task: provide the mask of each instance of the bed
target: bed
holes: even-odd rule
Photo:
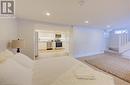
[[[39,61],[37,61],[37,63],[35,67],[34,83],[38,85],[114,85],[114,83],[113,78],[109,76],[102,73],[96,71],[89,67],[90,66],[85,65],[77,60],[71,57],[70,57],[64,56],[66,57],[59,57],[55,58],[43,59]],[[95,79],[90,80],[88,79],[77,78],[76,75],[82,75],[89,74],[89,73],[95,76]]]
[[[15,56],[14,57],[11,53],[11,58],[9,58],[0,63],[0,85],[114,85],[114,81],[113,78],[108,75],[104,74],[100,72],[96,71],[88,66],[75,59],[71,57],[65,56],[60,57],[48,58],[43,59],[34,61],[33,64],[29,64],[33,62],[26,56],[22,54],[15,54]],[[10,55],[5,55],[8,56]],[[1,58],[1,54],[0,56]]]

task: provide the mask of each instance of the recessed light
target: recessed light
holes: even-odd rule
[[[108,28],[109,28],[112,26],[110,25],[105,26]]]
[[[80,0],[79,3],[80,6],[83,6],[85,4],[85,0]]]
[[[46,12],[46,16],[50,16],[51,14],[48,12]]]
[[[85,23],[90,23],[87,21],[85,21]]]

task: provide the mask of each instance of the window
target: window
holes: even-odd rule
[[[124,29],[126,30],[117,30],[116,29],[115,34],[121,34],[128,33],[128,30]]]

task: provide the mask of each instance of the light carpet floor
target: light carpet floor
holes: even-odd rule
[[[99,71],[101,71],[107,74],[110,73],[109,75],[110,75],[114,78],[115,82],[115,85],[130,85],[130,83],[128,83],[130,80],[130,65],[129,67],[130,63],[130,60],[122,58],[121,56],[114,54],[108,53],[104,53],[106,54],[101,54],[93,56],[89,57],[91,56],[87,57],[79,58],[79,60],[86,64],[90,65],[91,67]]]

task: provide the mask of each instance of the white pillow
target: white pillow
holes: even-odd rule
[[[4,62],[6,59],[5,57],[0,55],[0,63]]]
[[[28,68],[32,69],[34,64],[34,61],[32,60],[27,56],[23,54],[19,53],[17,53],[13,58],[15,61],[27,68]]]
[[[0,85],[32,85],[32,70],[26,68],[19,64],[15,61],[10,58],[11,59],[8,59],[4,62],[0,64]]]
[[[0,56],[2,56],[8,58],[14,56],[14,53],[8,50],[4,50],[6,51],[2,51],[0,54]]]
[[[11,52],[12,51],[6,50],[0,53],[0,63],[5,61],[6,59],[11,57],[15,55]]]

